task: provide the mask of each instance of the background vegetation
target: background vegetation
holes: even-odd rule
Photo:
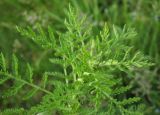
[[[81,13],[87,15],[88,19],[93,26],[93,34],[97,35],[102,28],[105,22],[107,22],[109,27],[113,25],[118,28],[122,28],[126,25],[128,27],[133,28],[137,33],[136,37],[126,44],[133,46],[133,52],[137,50],[141,51],[145,56],[149,58],[154,65],[150,67],[146,68],[141,68],[135,72],[134,77],[127,74],[124,80],[123,79],[123,84],[129,85],[132,84],[133,86],[132,91],[125,95],[132,95],[141,97],[142,101],[145,105],[145,114],[160,114],[160,74],[160,37],[160,0],[47,0],[49,1],[41,0],[1,0],[0,3],[0,51],[4,53],[7,58],[8,63],[12,62],[10,56],[14,53],[16,54],[20,62],[19,62],[22,68],[26,62],[31,63],[33,68],[34,68],[35,74],[34,76],[39,76],[46,70],[54,70],[59,68],[55,67],[46,60],[50,57],[52,52],[48,50],[43,49],[37,45],[31,40],[26,39],[22,39],[22,36],[17,32],[16,27],[17,25],[23,27],[30,26],[35,30],[37,23],[41,25],[44,30],[48,30],[47,29],[49,25],[54,31],[65,31],[64,21],[67,14],[68,5],[69,3],[75,8],[79,9]],[[24,100],[23,103],[20,99],[20,95],[7,99],[0,99],[0,110],[4,110],[6,108],[17,107],[21,106],[28,109],[30,105],[33,105],[39,101],[39,97],[35,97],[35,99],[30,100],[28,105]],[[5,83],[0,88],[0,93],[6,88],[10,86],[13,83]],[[23,94],[23,90],[21,93]]]

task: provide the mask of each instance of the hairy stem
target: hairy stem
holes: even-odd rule
[[[43,92],[50,95],[53,95],[53,93],[45,89],[34,84],[28,82],[22,79],[16,77],[10,74],[1,72],[1,74],[5,75],[3,76],[7,76],[7,77],[15,80],[23,83],[34,88]]]

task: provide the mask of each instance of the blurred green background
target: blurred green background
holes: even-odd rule
[[[115,26],[122,27],[126,25],[129,27],[135,28],[137,35],[136,39],[133,39],[131,43],[135,49],[135,50],[139,50],[149,57],[155,65],[149,68],[140,70],[135,74],[134,78],[129,78],[129,83],[134,84],[133,93],[136,95],[141,97],[143,102],[146,105],[145,114],[151,115],[150,114],[160,115],[160,67],[160,0],[0,0],[0,52],[2,52],[7,56],[7,60],[10,60],[12,53],[16,53],[23,68],[23,63],[30,62],[35,69],[35,74],[37,75],[41,74],[44,70],[53,68],[47,60],[47,57],[51,55],[51,51],[45,51],[28,39],[24,39],[16,30],[17,25],[22,27],[31,26],[33,29],[38,22],[45,30],[50,25],[54,31],[64,31],[64,20],[66,16],[66,9],[68,9],[68,4],[70,4],[75,8],[79,8],[80,12],[86,14],[94,26],[94,30],[95,34],[103,25],[106,21],[110,26],[114,24]],[[17,99],[10,99],[10,103],[4,101],[0,99],[0,110],[8,107],[17,106],[21,105],[25,107],[30,106],[16,100],[20,97],[14,97]],[[7,87],[7,83],[6,86],[0,87],[0,91],[4,87]]]

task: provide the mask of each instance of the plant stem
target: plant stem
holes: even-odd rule
[[[12,79],[14,79],[18,81],[28,85],[32,87],[45,93],[51,95],[53,95],[53,93],[49,91],[34,84],[28,82],[22,79],[16,77],[10,74],[5,73],[1,73],[4,75]]]

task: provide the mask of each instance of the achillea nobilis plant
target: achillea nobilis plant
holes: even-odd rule
[[[8,69],[4,55],[1,52],[0,61],[0,84],[5,84],[8,80],[12,81],[14,85],[3,92],[1,92],[0,96],[5,99],[10,96],[19,95],[18,91],[19,92],[27,88],[28,88],[21,97],[22,97],[22,101],[32,98],[37,95],[41,92],[42,96],[39,103],[32,106],[28,109],[22,108],[11,108],[5,110],[0,113],[3,115],[10,114],[25,114],[29,115],[42,114],[50,115],[54,114],[67,115],[118,115],[120,114],[125,115],[129,115],[131,114],[136,115],[142,114],[142,110],[141,106],[137,106],[137,102],[141,99],[138,97],[133,97],[125,98],[125,96],[118,96],[121,95],[125,95],[125,92],[129,90],[132,87],[130,85],[124,86],[122,83],[120,75],[122,72],[126,74],[134,72],[134,69],[149,66],[148,60],[139,52],[133,53],[132,49],[134,48],[129,45],[130,40],[134,39],[136,34],[134,30],[129,28],[124,27],[123,30],[113,26],[110,30],[106,23],[98,35],[94,35],[92,28],[92,24],[88,22],[86,16],[80,17],[79,13],[74,9],[70,7],[68,11],[68,17],[64,22],[66,30],[62,32],[54,32],[51,27],[48,27],[48,32],[45,32],[39,25],[36,31],[29,27],[25,29],[17,26],[17,29],[21,35],[30,38],[39,45],[46,50],[50,49],[53,50],[53,57],[48,60],[54,65],[57,64],[61,71],[50,71],[46,70],[45,74],[40,78],[40,82],[35,82],[34,78],[33,69],[30,64],[26,64],[26,70],[24,74],[20,74],[19,70],[20,70],[17,57],[13,54],[12,63],[12,69]]]

